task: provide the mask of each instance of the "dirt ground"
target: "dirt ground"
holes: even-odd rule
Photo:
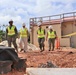
[[[47,50],[43,52],[37,51],[30,52],[24,53],[19,53],[19,57],[23,57],[27,59],[27,62],[26,63],[28,68],[33,67],[37,67],[35,68],[39,67],[40,64],[45,64],[49,61],[53,62],[52,63],[60,68],[76,68],[76,49],[64,48],[64,49],[52,51],[49,51]]]
[[[24,75],[25,73],[24,72],[20,72],[14,71],[15,72],[10,72],[6,74],[0,74],[1,75]]]
[[[24,53],[22,52],[18,54],[20,58],[21,57],[27,59],[26,64],[27,64],[27,68],[34,68],[32,67],[37,68],[41,65],[39,64],[45,64],[49,61],[53,62],[52,63],[60,68],[76,68],[76,49],[67,48],[63,48],[59,50],[57,49],[54,51],[50,51],[46,50],[42,52],[39,51],[41,50],[30,52]],[[24,72],[19,72],[13,71],[15,72],[11,72],[7,74],[1,74],[4,75],[24,75]]]

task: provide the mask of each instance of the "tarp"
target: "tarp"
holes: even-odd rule
[[[18,57],[18,54],[16,53],[14,48],[11,48],[12,47],[0,46],[0,66],[2,66],[2,68],[0,70],[1,75],[2,73],[6,73],[12,70],[11,69],[14,69],[18,71],[26,71],[26,65],[25,62],[26,60],[25,59],[21,59]],[[5,64],[6,64],[6,65]],[[5,65],[5,66],[4,66]]]
[[[16,62],[20,59],[19,58],[17,54],[14,49],[14,48],[2,46],[0,46],[0,61],[11,60],[14,62]]]

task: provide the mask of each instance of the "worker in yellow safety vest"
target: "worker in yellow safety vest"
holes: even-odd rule
[[[13,43],[14,47],[16,50],[17,53],[18,51],[18,50],[16,42],[16,38],[18,33],[17,29],[15,25],[13,25],[13,21],[11,19],[9,22],[9,25],[6,29],[6,37],[8,42],[8,46],[11,47],[11,43]]]
[[[46,38],[46,42],[48,37],[49,50],[49,51],[52,50],[53,52],[55,45],[55,40],[57,37],[56,31],[54,31],[52,26],[49,26],[49,31],[47,33]],[[51,50],[51,46],[52,44],[52,48]]]
[[[26,24],[24,23],[23,22],[22,27],[19,32],[20,36],[20,43],[19,43],[21,50],[19,51],[23,51],[26,52],[27,50],[28,37],[28,29],[26,28]]]
[[[44,52],[44,47],[45,35],[45,30],[43,29],[42,28],[40,23],[39,28],[37,31],[38,39],[39,47],[42,53],[43,50]]]

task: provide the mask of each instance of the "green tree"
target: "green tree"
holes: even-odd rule
[[[1,30],[0,31],[0,41],[4,40],[5,38],[5,31]]]

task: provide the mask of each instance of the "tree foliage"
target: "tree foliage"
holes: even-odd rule
[[[0,30],[0,40],[4,40],[5,38],[5,34],[6,32],[2,30]]]

